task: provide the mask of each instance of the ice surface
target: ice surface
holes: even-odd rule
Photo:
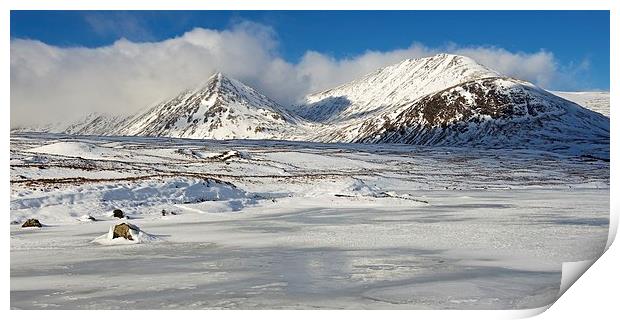
[[[607,240],[609,217],[609,161],[528,150],[490,150],[392,145],[327,144],[277,141],[218,141],[157,138],[83,137],[43,134],[19,134],[11,136],[11,208],[10,212],[11,300],[12,309],[251,309],[255,308],[516,309],[540,307],[553,301],[559,292],[562,262],[592,259],[601,254]],[[121,221],[139,226],[145,233],[136,235],[137,241],[110,239],[109,229]],[[39,219],[45,226],[39,229],[22,229],[18,223],[30,217]],[[113,208],[123,209],[130,219],[120,220],[109,216]],[[162,210],[175,211],[175,215],[161,215]],[[83,216],[92,215],[97,222]]]

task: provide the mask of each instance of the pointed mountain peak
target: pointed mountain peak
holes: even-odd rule
[[[233,86],[239,88],[246,88],[251,90],[255,90],[252,87],[222,72],[218,71],[208,78],[206,82],[207,84],[212,83],[221,83],[225,86]]]
[[[188,105],[195,106],[196,102],[204,106],[220,106],[225,105],[229,106],[233,109],[240,108],[244,110],[249,109],[261,109],[281,114],[283,119],[294,122],[300,121],[297,117],[289,113],[286,109],[270,98],[266,96],[252,87],[240,81],[230,77],[221,72],[216,72],[208,78],[206,82],[192,90],[185,91],[175,98],[171,99],[174,101],[181,101]]]
[[[222,73],[223,72],[217,71],[208,78],[206,82],[208,83],[216,81],[221,81],[228,78]]]
[[[234,79],[228,77],[223,73],[218,71],[212,75],[201,85],[196,88],[195,91],[208,91],[216,93],[220,93],[223,91],[230,91],[230,89],[243,88],[248,86]],[[233,91],[238,91],[237,89]]]
[[[217,72],[212,76],[215,78],[219,80],[228,79],[228,77],[223,73],[219,71]]]
[[[201,86],[183,92],[134,117],[123,130],[122,134],[137,135],[162,136],[172,136],[188,138],[247,139],[281,138],[298,129],[294,126],[301,121],[298,117],[290,113],[277,103],[251,87],[220,72],[216,72],[207,79]]]
[[[219,71],[214,72],[208,79],[207,77],[206,83],[217,82],[236,80],[228,76],[224,73]]]

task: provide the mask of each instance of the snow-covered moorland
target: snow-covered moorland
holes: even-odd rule
[[[609,161],[604,159],[544,151],[434,147],[388,144],[371,145],[249,140],[212,141],[166,138],[75,136],[48,134],[12,134],[11,139],[11,307],[17,309],[44,309],[279,308],[386,308],[511,309],[540,307],[553,301],[559,292],[562,262],[590,259],[601,254],[607,240],[609,209]],[[139,227],[132,240],[110,239],[111,226],[123,222]],[[27,218],[39,218],[43,228],[20,228]],[[121,220],[111,216],[114,209],[121,209],[127,217]]]

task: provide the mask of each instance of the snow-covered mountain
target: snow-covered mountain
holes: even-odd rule
[[[608,117],[610,116],[610,93],[608,92],[595,91],[587,92],[573,92],[553,91],[549,91],[555,95],[578,104],[589,109],[600,113]]]
[[[463,56],[441,54],[431,57],[404,61],[378,70],[359,79],[332,89],[307,96],[304,104],[293,107],[290,111],[247,85],[218,73],[209,78],[204,86],[183,92],[175,97],[130,117],[93,115],[60,130],[58,126],[49,129],[75,134],[154,136],[212,139],[281,139],[332,142],[396,143],[448,146],[470,146],[494,148],[532,148],[609,158],[609,118],[587,109],[524,81],[506,77]]]
[[[360,79],[331,90],[307,96],[307,108],[299,107],[302,117],[326,124],[312,135],[311,139],[324,142],[403,143],[423,145],[529,148],[584,154],[593,154],[608,159],[609,149],[609,118],[587,109],[524,81],[505,77],[465,57],[443,54],[432,57],[406,61],[381,69]]]
[[[250,87],[236,80],[228,78],[221,73],[217,73],[209,78],[204,86],[183,92],[177,96],[131,118],[118,130],[116,134],[134,136],[163,136],[187,138],[239,139],[282,139],[298,131],[303,121],[289,112],[277,103]]]
[[[560,152],[569,151],[573,153],[588,154],[607,158],[609,150],[609,118],[554,95],[527,82],[509,78],[493,77],[465,82],[425,96],[403,106],[395,113],[387,113],[349,126],[322,138],[325,141],[342,141],[372,143],[402,143],[422,145],[457,146],[470,146],[490,148],[534,148]]]
[[[70,124],[61,131],[68,134],[87,135],[108,135],[114,133],[118,126],[128,119],[126,115],[111,115],[98,113],[94,113]]]
[[[293,139],[297,136],[302,136],[301,131],[307,127],[307,122],[256,90],[234,79],[229,78],[221,73],[215,73],[203,85],[194,89],[186,90],[171,98],[133,115],[90,114],[78,120],[67,123],[57,123],[31,128],[15,128],[14,132],[32,131],[45,132],[55,132],[71,134],[92,135],[155,136],[204,139]]]
[[[303,104],[296,108],[296,112],[307,119],[324,123],[333,123],[370,117],[384,112],[392,108],[415,100],[425,95],[471,80],[499,76],[498,73],[477,63],[468,57],[446,54],[440,54],[431,57],[418,59],[409,59],[396,64],[378,70],[359,79],[332,89],[307,96]]]
[[[59,121],[42,125],[36,125],[23,127],[19,127],[11,129],[12,132],[43,132],[62,133],[80,135],[110,135],[114,133],[123,122],[127,120],[128,115],[115,115],[99,113],[92,113],[76,118],[78,119],[68,119],[64,121]]]
[[[90,135],[162,136],[169,137],[211,139],[294,139],[304,134],[300,133],[308,126],[307,122],[256,90],[234,79],[229,78],[221,73],[215,73],[203,85],[194,89],[184,91],[172,98],[132,115],[90,114],[76,121],[62,122],[29,128],[14,128],[14,132],[34,131],[41,132],[55,132],[71,134]]]

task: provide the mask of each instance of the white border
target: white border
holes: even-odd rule
[[[147,1],[113,0],[92,0],[81,2],[73,0],[56,0],[52,1],[36,0],[2,0],[1,4],[0,23],[3,31],[2,62],[2,98],[4,106],[10,106],[10,95],[9,21],[11,9],[43,9],[48,10],[87,9],[130,10],[134,9],[151,10],[180,10],[184,9],[221,10],[301,10],[305,9],[322,10],[510,10],[611,10],[611,57],[617,57],[618,1],[606,0],[505,0],[501,1],[479,0],[440,0],[420,2],[397,0],[335,0],[325,1],[299,0],[295,1],[273,0],[214,0],[200,2],[196,0],[151,0]],[[597,319],[613,319],[617,314],[616,306],[620,282],[620,254],[617,243],[592,266],[579,281],[546,312],[540,316],[544,319],[582,318],[593,316]],[[345,316],[366,319],[378,317],[407,318],[419,316],[426,318],[445,319],[482,319],[515,318],[531,316],[546,310],[542,308],[537,310],[521,311],[345,311],[323,311],[319,313],[310,311],[264,311],[260,312],[244,311],[211,311],[207,314],[197,311],[137,311],[122,315],[153,318],[186,317],[251,318],[289,319],[293,317],[303,319],[312,319],[318,316],[332,318]],[[41,313],[36,311],[9,311],[9,258],[9,224],[4,224],[6,229],[3,239],[4,258],[2,262],[2,310],[6,319],[50,317],[102,319],[121,316],[110,311],[89,312],[85,311],[71,312],[62,311]],[[5,180],[2,186],[2,202],[7,210],[9,206],[9,138],[10,118],[9,107],[3,107],[4,115],[0,121],[5,138],[1,140],[4,164],[0,167]],[[610,67],[611,79],[610,88],[612,106],[618,100],[618,69],[616,61],[612,58]],[[617,230],[620,196],[611,198],[611,223],[613,230]],[[615,109],[611,119],[612,137],[611,158],[615,159],[618,150]],[[612,160],[611,173],[611,195],[620,195],[620,190],[617,186],[618,172]],[[613,238],[610,232],[609,246]]]
[[[154,9],[161,10],[201,9],[218,10],[230,10],[234,9],[253,10],[387,10],[431,10],[435,9],[442,10],[546,10],[606,10],[610,9],[614,0],[592,0],[588,1],[576,0],[505,0],[499,1],[477,0],[441,0],[413,1],[391,0],[332,0],[328,1],[304,0],[289,1],[275,0],[213,0],[200,2],[195,0],[151,0],[147,2],[142,1],[118,0],[94,0],[79,2],[72,0],[57,0],[53,1],[33,0],[5,0],[11,9],[87,9],[91,10],[100,9],[121,9],[125,10],[138,9],[150,10]]]

